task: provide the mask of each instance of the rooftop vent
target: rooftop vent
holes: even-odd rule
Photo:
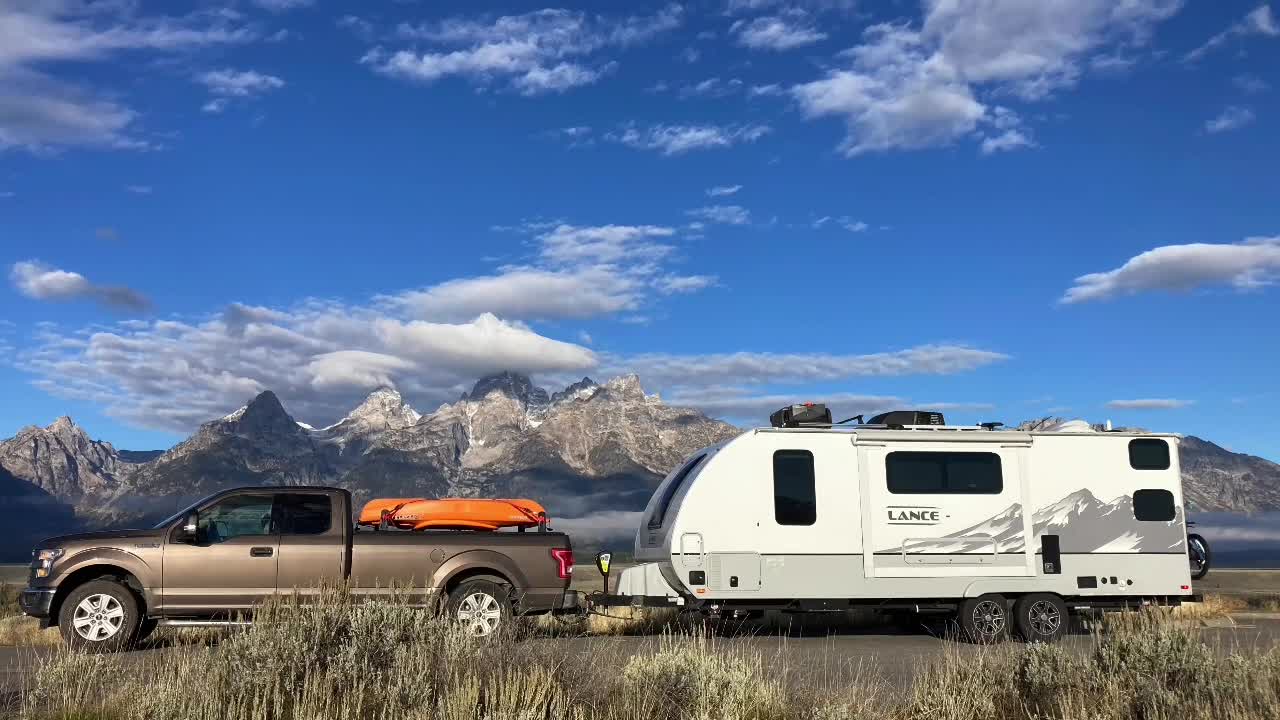
[[[813,425],[832,425],[832,415],[830,410],[825,404],[805,403],[785,407],[771,414],[770,421],[772,427],[781,428],[792,428]]]
[[[884,425],[892,427],[902,427],[916,425],[945,425],[945,420],[942,413],[932,411],[900,410],[887,412],[874,416],[868,420],[867,424],[874,425]]]

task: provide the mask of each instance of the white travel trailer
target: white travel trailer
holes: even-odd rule
[[[1052,640],[1066,630],[1071,610],[1177,603],[1192,599],[1176,435],[1094,431],[1082,421],[1033,432],[942,425],[939,413],[890,413],[858,425],[830,424],[830,413],[818,405],[826,422],[794,422],[775,413],[774,427],[755,429],[694,454],[662,482],[647,506],[636,539],[636,559],[654,563],[685,605],[719,611],[772,609],[836,610],[869,605],[888,611],[952,613],[966,634],[980,642],[998,640],[1011,629],[1028,640]]]

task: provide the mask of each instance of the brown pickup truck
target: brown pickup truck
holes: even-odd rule
[[[339,488],[253,488],[228,490],[205,499],[146,530],[107,531],[50,538],[34,550],[28,586],[19,598],[24,612],[58,626],[69,644],[83,647],[122,648],[143,639],[159,625],[203,625],[225,623],[246,615],[257,603],[274,594],[318,592],[319,586],[347,583],[358,596],[385,595],[394,585],[425,606],[441,607],[475,635],[490,635],[516,614],[534,614],[573,609],[576,596],[568,592],[573,566],[571,543],[565,534],[547,531],[506,532],[370,530],[353,526],[350,493]]]

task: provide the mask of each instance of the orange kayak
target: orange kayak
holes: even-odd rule
[[[360,515],[359,524],[369,526],[381,526],[384,520],[388,526],[406,530],[453,529],[496,530],[505,527],[531,528],[546,524],[546,511],[539,503],[526,499],[479,499],[457,498],[435,499],[411,498],[373,499],[365,504]]]

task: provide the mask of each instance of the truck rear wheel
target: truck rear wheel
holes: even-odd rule
[[[121,583],[106,579],[98,579],[83,584],[72,590],[61,605],[58,618],[59,629],[65,641],[73,648],[96,652],[107,652],[126,649],[132,645],[137,635],[141,620],[137,602],[129,589]]]
[[[1008,601],[1000,594],[986,594],[965,600],[960,604],[958,620],[960,628],[965,638],[977,644],[992,644],[1000,642],[1007,638],[1009,631],[1009,622]]]
[[[1013,613],[1018,636],[1026,642],[1051,642],[1057,640],[1066,632],[1069,622],[1068,610],[1063,600],[1054,594],[1038,593],[1024,596],[1015,601]]]
[[[495,635],[511,625],[512,607],[507,589],[503,586],[488,580],[475,579],[463,582],[450,593],[446,609],[446,617],[457,622],[469,634],[476,637],[485,637]]]

